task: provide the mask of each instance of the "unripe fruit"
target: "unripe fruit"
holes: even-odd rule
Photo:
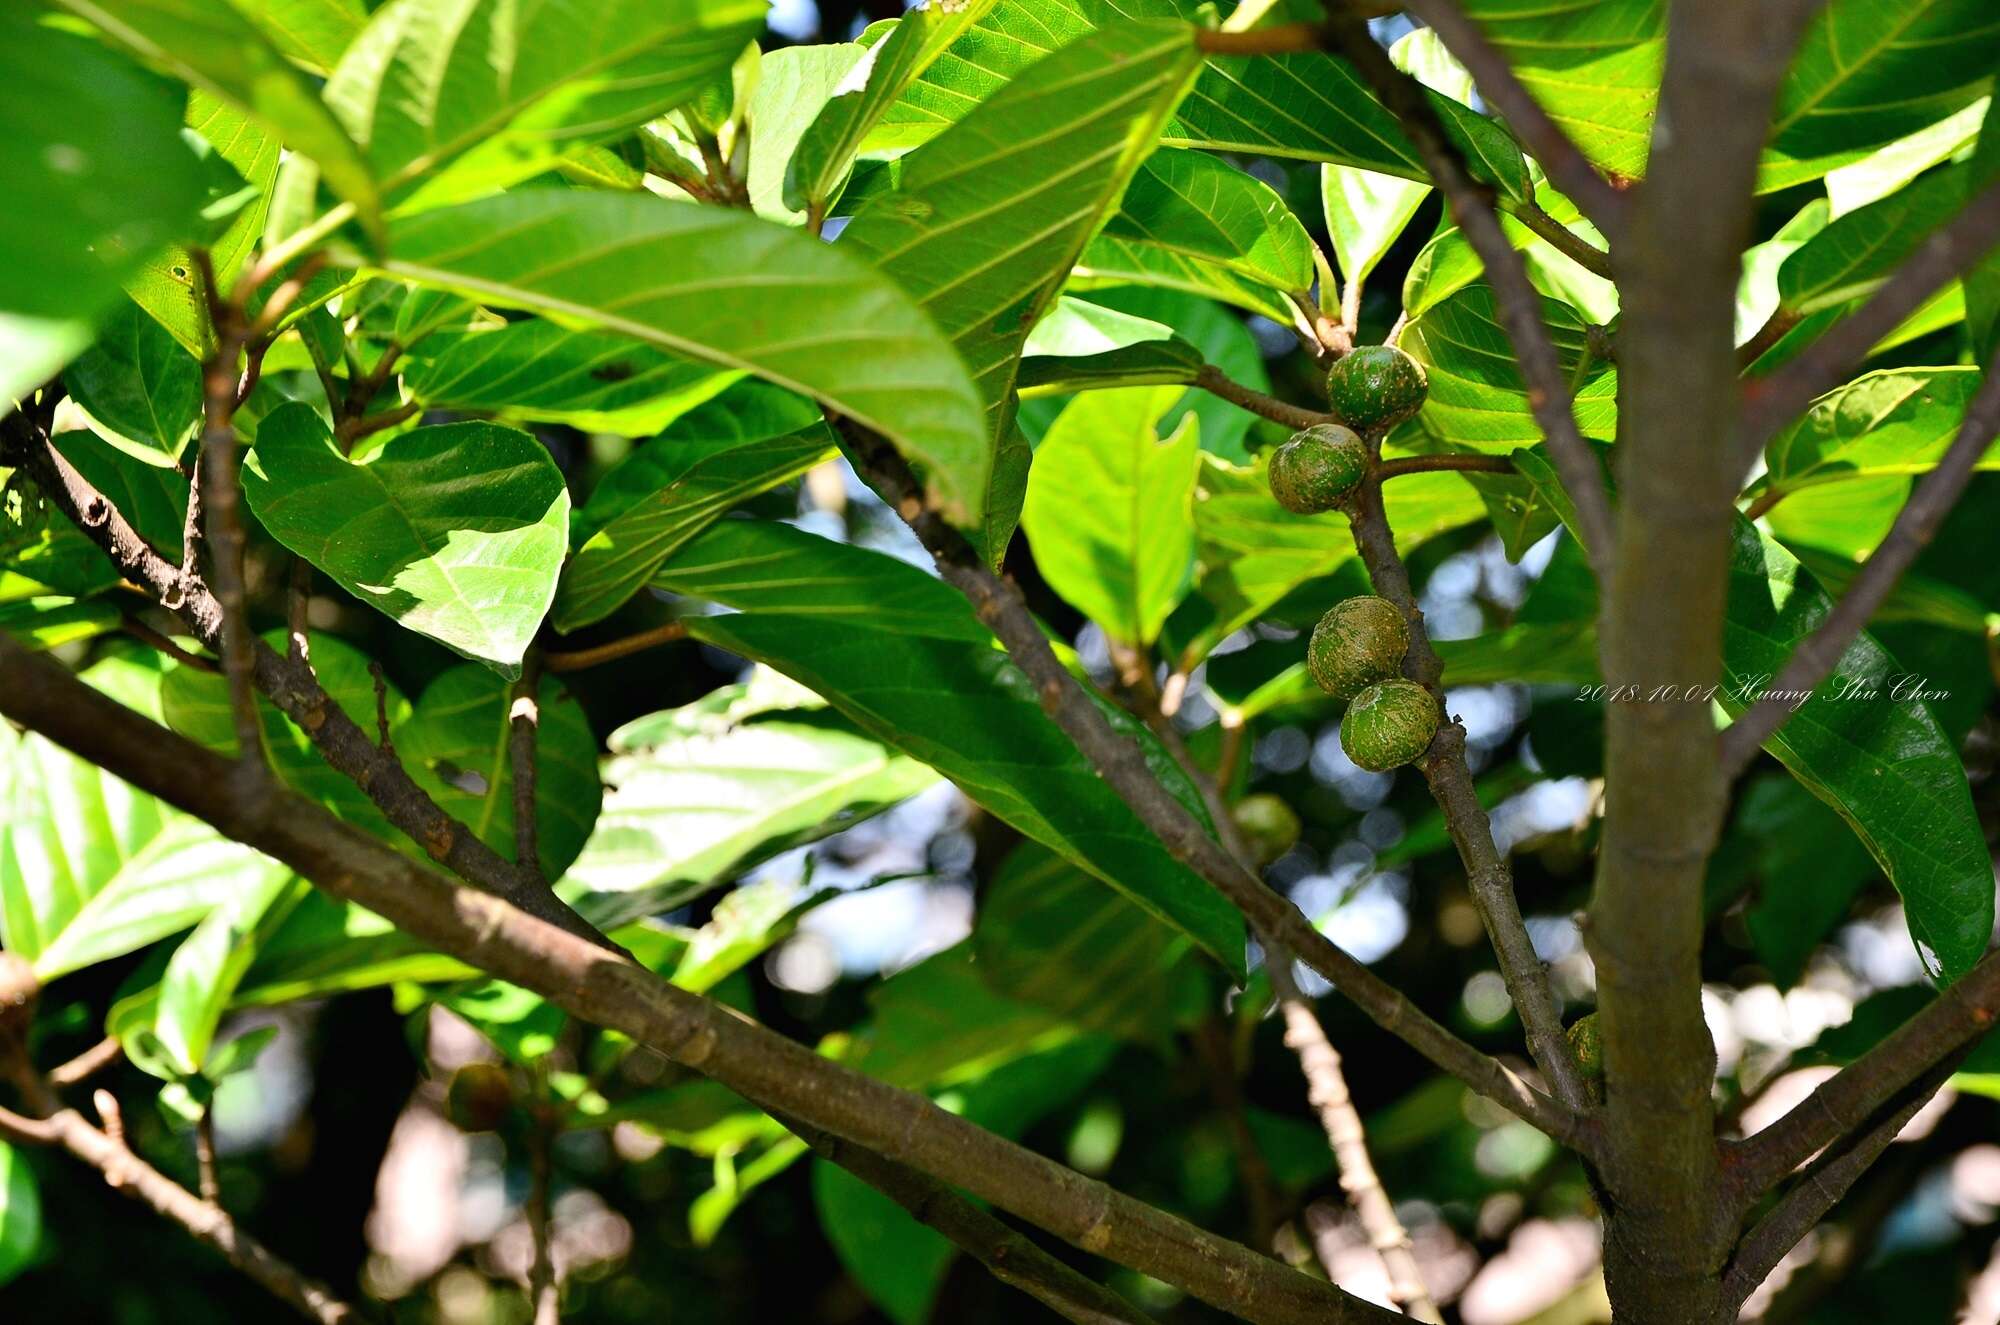
[[[1603,1104],[1605,1070],[1602,1041],[1597,1013],[1590,1013],[1580,1018],[1567,1029],[1567,1037],[1578,1062],[1587,1097],[1592,1104]]]
[[[1275,795],[1257,794],[1245,798],[1233,807],[1232,814],[1238,832],[1256,864],[1267,865],[1284,855],[1298,841],[1302,826],[1299,817],[1285,801]]]
[[[495,1130],[505,1119],[513,1104],[513,1089],[507,1070],[493,1063],[475,1062],[461,1067],[453,1074],[447,1090],[446,1113],[453,1124],[465,1132],[483,1132]]]
[[[1427,376],[1422,366],[1398,348],[1380,345],[1359,347],[1335,362],[1329,373],[1328,386],[1333,412],[1355,429],[1366,432],[1390,427],[1420,411],[1427,395]]]
[[[1439,724],[1438,704],[1428,690],[1412,681],[1397,679],[1376,683],[1359,692],[1348,708],[1340,729],[1341,748],[1358,767],[1374,772],[1385,772],[1418,759],[1429,746]]]
[[[1270,462],[1268,480],[1274,498],[1288,510],[1302,514],[1313,514],[1335,509],[1360,482],[1368,467],[1368,450],[1356,432],[1336,424],[1320,424],[1297,433],[1277,449]]]
[[[1340,703],[1350,702],[1365,686],[1397,676],[1410,643],[1407,620],[1391,602],[1377,596],[1359,596],[1342,601],[1327,612],[1313,630],[1308,646],[1307,667],[1315,683]]]

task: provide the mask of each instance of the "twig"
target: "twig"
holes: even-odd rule
[[[1471,454],[1433,454],[1397,458],[1380,462],[1374,467],[1374,475],[1380,481],[1408,474],[1443,472],[1477,472],[1506,474],[1514,472],[1513,461],[1506,456]]]
[[[1194,385],[1253,413],[1295,429],[1306,429],[1320,424],[1339,423],[1338,417],[1328,413],[1301,408],[1236,383],[1213,366],[1204,364],[1198,372]]]
[[[1560,1097],[1573,1108],[1586,1108],[1589,1097],[1567,1039],[1549,976],[1526,930],[1515,895],[1510,867],[1495,845],[1487,812],[1479,800],[1464,754],[1464,728],[1448,715],[1418,765],[1441,809],[1467,874],[1468,886],[1491,941],[1498,967],[1519,1015],[1531,1054]],[[1348,511],[1351,534],[1377,593],[1399,608],[1409,623],[1410,644],[1404,672],[1442,700],[1442,661],[1432,646],[1383,506],[1379,480],[1362,483]]]
[[[287,656],[295,664],[311,667],[311,647],[308,617],[313,578],[312,564],[303,557],[295,556],[291,562],[288,581],[287,608]]]
[[[123,1056],[122,1044],[114,1036],[107,1036],[90,1048],[52,1070],[46,1075],[50,1085],[60,1090],[78,1084],[114,1064]]]
[[[551,1186],[553,1117],[545,1116],[536,1119],[529,1138],[531,1187],[526,1213],[533,1245],[533,1254],[528,1281],[533,1325],[558,1325],[561,1313],[561,1293],[551,1247]]]
[[[1246,871],[1157,780],[1138,745],[1114,729],[1055,654],[1016,587],[992,573],[960,533],[925,505],[920,486],[904,460],[884,438],[844,418],[836,422],[863,472],[906,521],[937,562],[942,577],[962,591],[1032,684],[1043,708],[1098,772],[1173,855],[1215,887],[1242,912],[1254,930],[1291,949],[1377,1023],[1472,1089],[1568,1144],[1587,1150],[1595,1143],[1589,1121],[1574,1108],[1531,1087],[1505,1065],[1463,1041],[1323,935],[1293,905]]]
[[[165,635],[133,617],[121,618],[120,626],[125,632],[183,665],[205,673],[220,675],[220,665],[212,659],[191,653]]]
[[[350,417],[342,420],[336,427],[336,440],[341,443],[343,450],[351,450],[354,443],[366,437],[398,425],[419,414],[424,407],[421,401],[409,401],[397,407],[372,415]]]
[[[1401,1318],[1131,1198],[948,1112],[923,1095],[895,1087],[831,1060],[703,997],[677,989],[640,965],[493,896],[457,886],[421,864],[282,788],[254,802],[233,794],[222,777],[228,762],[90,688],[58,664],[0,635],[0,714],[289,866],[330,895],[370,909],[422,944],[540,994],[579,1019],[623,1033],[771,1111],[795,1115],[865,1148],[927,1171],[1090,1252],[1142,1271],[1257,1325],[1388,1325]]]
[[[212,1117],[212,1112],[205,1108],[196,1123],[194,1130],[194,1151],[196,1159],[200,1199],[205,1203],[219,1209],[222,1204]]]
[[[510,761],[515,861],[520,868],[542,874],[538,845],[536,794],[539,717],[538,691],[542,667],[539,652],[531,648],[525,656],[521,675],[510,690],[508,749]]]
[[[1206,53],[1217,55],[1268,55],[1310,52],[1319,49],[1317,25],[1302,22],[1278,24],[1242,31],[1218,30],[1202,30],[1197,33],[1197,46]]]
[[[1937,466],[1919,482],[1888,533],[1828,615],[1797,648],[1767,692],[1720,735],[1720,759],[1725,776],[1734,777],[1747,766],[1764,743],[1798,708],[1790,697],[1809,693],[1830,673],[1924,547],[1932,540],[2000,428],[2000,356],[1996,356],[1968,407],[1957,435]]]
[[[688,634],[685,622],[674,621],[598,646],[577,650],[543,654],[543,669],[551,673],[562,673],[581,670],[638,653],[661,644],[683,640]]]
[[[1781,307],[1774,310],[1757,332],[1737,349],[1737,362],[1739,369],[1749,369],[1803,320],[1799,314]]]
[[[1531,201],[1522,201],[1510,205],[1508,211],[1533,233],[1586,271],[1608,281],[1613,277],[1610,255],[1572,232],[1543,209]]]
[[[372,684],[377,735],[376,744],[383,754],[391,758],[395,757],[388,711],[388,685],[385,671],[379,662],[370,659],[368,670]]]
[[[1902,1092],[1902,1100],[1860,1134],[1843,1150],[1822,1156],[1744,1237],[1724,1274],[1722,1320],[1734,1321],[1739,1307],[1797,1243],[1808,1234],[1882,1154],[1915,1115],[1936,1095],[1970,1050],[1965,1048],[1929,1071]]]
[[[1867,301],[1783,367],[1743,386],[1743,409],[1736,428],[1734,455],[1738,473],[1746,472],[1764,443],[1781,427],[1804,411],[1814,398],[1837,385],[1883,339],[1943,287],[2000,242],[2000,182],[1994,182],[1970,199],[1952,220],[1932,233],[1884,282]]]
[[[1543,319],[1541,297],[1529,281],[1523,261],[1506,234],[1491,203],[1491,191],[1474,180],[1420,84],[1397,68],[1361,19],[1338,3],[1331,5],[1321,35],[1330,48],[1345,56],[1384,104],[1397,116],[1446,202],[1450,215],[1480,258],[1528,391],[1529,408],[1544,434],[1559,475],[1577,509],[1585,543],[1602,582],[1612,543],[1609,501],[1599,464],[1582,436],[1573,411],[1571,394]]]
[[[1250,1232],[1249,1243],[1260,1251],[1273,1248],[1279,1217],[1270,1166],[1248,1125],[1236,1058],[1229,1037],[1217,1016],[1205,1017],[1190,1035],[1210,1099],[1228,1132],[1244,1194]]]

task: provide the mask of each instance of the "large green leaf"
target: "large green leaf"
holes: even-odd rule
[[[865,732],[940,771],[991,812],[1112,884],[1145,910],[1188,933],[1229,969],[1241,970],[1241,918],[1226,901],[1171,856],[1095,773],[1064,734],[1043,714],[1026,678],[989,642],[873,629],[865,610],[831,630],[825,617],[755,611],[690,619],[694,636],[778,669],[820,694]],[[1156,771],[1194,806],[1199,804],[1169,757],[1137,723],[1116,714],[1113,719],[1149,750]],[[926,573],[882,554],[876,573],[890,593],[896,580]]]
[[[1199,450],[1197,421],[1190,415],[1165,439],[1159,435],[1159,421],[1181,396],[1180,388],[1169,386],[1089,392],[1067,406],[1038,446],[1021,518],[1040,570],[1054,589],[1115,639],[1133,645],[1150,645],[1191,582],[1195,548],[1193,505]]]
[[[857,151],[873,127],[902,94],[905,88],[992,6],[993,0],[967,0],[957,5],[932,4],[909,12],[853,66],[801,135],[785,168],[782,197],[786,206],[798,212],[824,211],[842,188]]]
[[[295,402],[265,417],[244,466],[243,491],[254,513],[274,538],[398,623],[512,677],[553,599],[568,539],[569,497],[562,477],[540,441],[523,432],[477,421],[422,428],[395,436],[359,464],[342,454],[316,412]]]
[[[391,739],[412,775],[447,813],[466,824],[481,841],[510,858],[514,855],[513,775],[509,749],[511,688],[488,668],[468,664],[449,670],[430,682]],[[539,718],[536,744],[536,824],[540,863],[546,878],[558,878],[577,857],[597,818],[602,795],[596,765],[596,739],[578,702],[552,678],[544,678],[538,690]]]
[[[227,899],[283,871],[280,866],[43,739],[0,725],[0,945],[31,963],[42,981],[127,953],[186,928]],[[93,667],[85,678],[158,718],[158,671],[145,663],[116,656]]]
[[[930,1318],[932,1308],[957,1249],[942,1235],[918,1221],[896,1201],[840,1167],[822,1159],[816,1159],[812,1171],[813,1198],[822,1231],[853,1280],[895,1325],[921,1325]]]
[[[659,349],[625,335],[571,330],[542,319],[529,317],[494,329],[436,333],[424,339],[407,363],[402,380],[406,393],[430,406],[477,412],[496,412],[513,419],[562,423],[586,431],[648,437],[740,378],[740,373]]]
[[[789,165],[802,136],[815,122],[815,118],[837,90],[852,85],[852,72],[868,53],[857,43],[835,43],[786,48],[763,55],[749,110],[749,164],[745,183],[753,209],[770,219],[796,224],[805,219],[804,208],[789,205],[784,197]]]
[[[2000,326],[2000,250],[1989,254],[1964,275],[1966,319],[1971,338],[1975,363],[1991,363],[1996,343],[1996,326]],[[2000,114],[1993,108],[2000,103],[2000,97],[1995,97],[1989,106],[1967,173],[1968,198],[2000,180]]]
[[[177,458],[198,427],[202,411],[201,366],[158,321],[127,300],[100,325],[96,341],[63,372],[64,389],[107,431],[160,452],[170,459]]]
[[[10,6],[0,17],[0,173],[19,197],[35,201],[0,213],[0,405],[7,405],[39,385],[89,342],[91,321],[118,298],[119,287],[157,250],[189,229],[204,192],[202,165],[181,138],[183,92],[91,40],[37,23],[28,9]]]
[[[40,1243],[42,1222],[39,1191],[32,1169],[21,1153],[0,1141],[0,1286],[16,1277],[33,1259]]]
[[[988,435],[997,441],[1008,426],[1009,403],[1023,344],[1107,212],[1113,207],[1202,62],[1192,28],[1182,22],[1112,24],[1078,39],[1016,77],[947,130],[903,160],[898,187],[863,204],[841,237],[840,245],[873,263],[920,302],[963,357],[980,391]]]
[[[259,939],[277,928],[289,912],[310,890],[310,885],[276,869],[253,886],[238,891],[204,917],[191,934],[177,946],[167,962],[151,1006],[150,1032],[177,1074],[194,1075],[207,1068],[215,1034],[242,977],[255,958]]]
[[[609,789],[595,831],[565,879],[564,892],[603,924],[667,910],[700,896],[764,859],[844,829],[936,783],[936,774],[822,713],[798,711],[739,722],[710,715],[700,705],[641,718],[612,734],[605,780]]]
[[[393,0],[375,12],[326,81],[325,98],[363,151],[386,196],[399,197],[415,182],[472,153],[467,169],[495,187],[545,167],[564,140],[608,135],[646,121],[688,100],[726,71],[762,27],[763,7],[754,0],[573,0],[523,5],[495,5],[476,0]]]
[[[1103,235],[1164,248],[1222,266],[1252,280],[1301,296],[1311,289],[1315,276],[1312,240],[1281,197],[1267,184],[1213,156],[1199,152],[1165,149],[1148,156],[1127,187],[1118,210],[1104,226]]]
[[[1430,191],[1429,185],[1394,176],[1348,166],[1326,164],[1321,169],[1322,212],[1341,275],[1348,283],[1364,280],[1396,242]]]
[[[410,217],[391,228],[395,254],[384,264],[397,275],[471,292],[487,301],[533,308],[769,378],[879,430],[924,468],[933,498],[949,518],[966,525],[979,519],[991,463],[991,445],[963,362],[901,290],[849,254],[791,229],[743,214],[644,196],[546,190],[506,195]]]
[[[1810,26],[1779,95],[1759,186],[1771,190],[1814,178],[1955,112],[1986,91],[2000,51],[2000,18],[1987,0],[1829,0]]]
[[[1298,307],[1282,290],[1246,277],[1230,267],[1197,258],[1171,248],[1104,234],[1090,242],[1075,265],[1068,288],[1087,290],[1131,284],[1164,288],[1217,300],[1288,326],[1298,321]]]
[[[1487,452],[1504,452],[1540,441],[1542,433],[1528,404],[1528,394],[1504,328],[1499,323],[1490,286],[1470,285],[1441,302],[1407,325],[1398,343],[1429,372],[1429,394],[1418,420],[1423,430],[1441,442]],[[1593,360],[1574,389],[1577,422],[1585,436],[1607,438],[1615,435],[1617,380],[1614,366]],[[1564,370],[1574,378],[1588,346],[1587,324],[1574,308],[1553,299],[1542,300],[1542,315]]]
[[[430,951],[374,913],[315,891],[304,897],[275,933],[259,942],[250,969],[240,978],[233,996],[233,1006],[271,1005],[401,982],[434,983],[472,978],[479,972],[459,961]]]
[[[1975,368],[1914,368],[1879,371],[1865,375],[1820,398],[1805,416],[1772,439],[1765,451],[1767,473],[1758,486],[1758,491],[1785,494],[1827,483],[1924,473],[1936,465],[1958,433],[1970,402],[1980,387],[1984,372]],[[1993,449],[1980,462],[1981,468],[2000,468],[2000,449]]]
[[[289,63],[273,42],[228,0],[63,0],[64,4],[142,55],[160,62],[191,83],[248,110],[277,131],[291,149],[310,157],[334,192],[353,204],[370,233],[380,235],[380,198],[367,162],[310,81]]]
[[[366,23],[369,13],[361,0],[263,0],[247,12],[250,19],[270,37],[287,58],[321,76],[332,69],[345,49]]]
[[[1933,173],[1883,199],[1835,219],[1786,258],[1776,277],[1781,310],[1800,317],[1843,305],[1872,293],[1933,231],[1956,212],[1965,198],[1965,171],[1947,170]]]

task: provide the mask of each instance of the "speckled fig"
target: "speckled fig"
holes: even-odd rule
[[[1299,514],[1315,514],[1335,509],[1359,483],[1368,469],[1367,446],[1353,430],[1336,424],[1319,424],[1295,434],[1272,455],[1268,477],[1273,497],[1285,508]]]
[[[462,1131],[475,1133],[496,1130],[505,1119],[513,1104],[513,1090],[507,1069],[493,1063],[473,1062],[460,1067],[451,1078],[446,1095],[446,1115]]]
[[[1364,432],[1386,429],[1419,412],[1427,396],[1427,377],[1424,368],[1403,351],[1389,345],[1359,347],[1337,361],[1329,371],[1328,388],[1333,412],[1354,429]]]
[[[1365,687],[1350,704],[1341,724],[1340,737],[1343,750],[1358,767],[1373,772],[1385,772],[1416,760],[1428,748],[1439,724],[1439,710],[1435,699],[1423,686],[1407,680],[1393,679]]]
[[[1359,596],[1341,601],[1326,613],[1313,630],[1308,647],[1308,670],[1315,684],[1339,702],[1350,702],[1365,686],[1398,676],[1411,639],[1404,615],[1388,600],[1375,596]]]
[[[1601,1032],[1597,1013],[1585,1014],[1567,1028],[1567,1038],[1576,1057],[1590,1103],[1597,1104],[1603,1103],[1605,1070]]]
[[[1302,826],[1297,813],[1280,797],[1265,793],[1245,797],[1232,808],[1232,816],[1244,845],[1258,866],[1268,865],[1288,852],[1298,841]]]

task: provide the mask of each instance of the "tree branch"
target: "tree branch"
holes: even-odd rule
[[[1732,478],[1747,472],[1761,448],[1780,428],[1804,412],[1813,399],[1836,386],[1865,359],[1873,347],[1944,287],[2000,242],[2000,180],[1973,196],[1952,220],[1932,233],[1886,280],[1860,308],[1843,319],[1784,367],[1742,386],[1743,410],[1736,426]]]
[[[1828,615],[1797,648],[1767,692],[1720,735],[1720,759],[1725,777],[1740,775],[1764,743],[1797,709],[1790,696],[1808,694],[1830,673],[1924,547],[1932,540],[2000,428],[2000,355],[1996,357],[1969,406],[1956,436],[1937,466],[1919,482],[1883,540]]]
[[[1509,205],[1507,210],[1528,229],[1568,259],[1592,274],[1609,281],[1614,276],[1610,255],[1577,235],[1532,201],[1521,201]]]
[[[1476,472],[1510,474],[1515,472],[1512,460],[1505,456],[1457,453],[1436,454],[1402,457],[1378,462],[1372,470],[1376,479],[1384,480],[1408,474],[1442,472]]]
[[[564,652],[548,652],[543,655],[543,668],[552,674],[581,670],[638,653],[661,644],[686,639],[688,631],[684,622],[674,621],[596,647]]]
[[[1236,383],[1212,365],[1203,364],[1193,385],[1250,412],[1292,428],[1301,430],[1322,424],[1339,423],[1339,418],[1333,414],[1301,408]]]
[[[1504,1065],[1457,1037],[1323,935],[1293,905],[1244,869],[1155,778],[1139,745],[1112,728],[1079,683],[1059,661],[1016,587],[992,573],[960,533],[925,505],[921,487],[903,459],[885,439],[845,418],[835,421],[863,473],[904,518],[936,561],[943,578],[963,592],[1035,688],[1042,706],[1108,784],[1172,853],[1229,899],[1257,931],[1297,954],[1378,1024],[1479,1093],[1566,1143],[1588,1150],[1592,1134],[1585,1118],[1570,1106],[1531,1087]]]
[[[1548,441],[1551,457],[1577,510],[1586,543],[1600,557],[1611,547],[1611,514],[1601,469],[1578,429],[1572,406],[1572,394],[1541,316],[1541,297],[1529,281],[1523,261],[1502,229],[1488,189],[1474,180],[1418,82],[1398,70],[1361,20],[1340,3],[1331,4],[1321,38],[1332,51],[1345,56],[1384,104],[1397,116],[1445,200],[1448,210],[1482,261],[1500,315],[1528,389],[1529,408]],[[1607,578],[1599,564],[1600,583]]]
[[[1400,1318],[1107,1187],[951,1114],[920,1094],[901,1090],[823,1057],[709,1000],[676,988],[623,957],[492,896],[458,886],[275,785],[256,798],[234,795],[220,777],[228,763],[88,687],[56,663],[0,635],[0,713],[289,866],[331,895],[364,906],[435,949],[538,993],[583,1020],[616,1030],[721,1083],[770,1112],[791,1114],[895,1161],[923,1169],[1082,1248],[1142,1271],[1257,1325],[1389,1325]]]
[[[536,795],[539,718],[538,693],[542,667],[539,651],[531,648],[524,659],[521,676],[510,689],[508,752],[510,760],[515,862],[520,869],[531,871],[546,881],[539,857]]]
[[[252,644],[255,683],[309,738],[330,764],[363,790],[389,821],[419,844],[432,858],[462,878],[580,936],[605,941],[548,889],[536,873],[520,869],[483,843],[468,827],[450,816],[412,780],[393,752],[373,742],[323,689],[307,662],[280,655],[259,641]],[[124,576],[163,602],[176,601],[175,611],[205,645],[214,648],[220,639],[222,608],[198,578],[190,582],[143,540],[111,502],[93,488],[32,423],[17,413],[6,421],[7,452],[30,472],[45,495],[110,556]]]
[[[1939,1092],[1969,1050],[1960,1051],[1922,1076],[1902,1092],[1902,1100],[1860,1134],[1843,1151],[1822,1156],[1743,1238],[1724,1276],[1719,1322],[1733,1322],[1742,1304],[1798,1242],[1815,1227],[1883,1153],[1915,1115]]]

